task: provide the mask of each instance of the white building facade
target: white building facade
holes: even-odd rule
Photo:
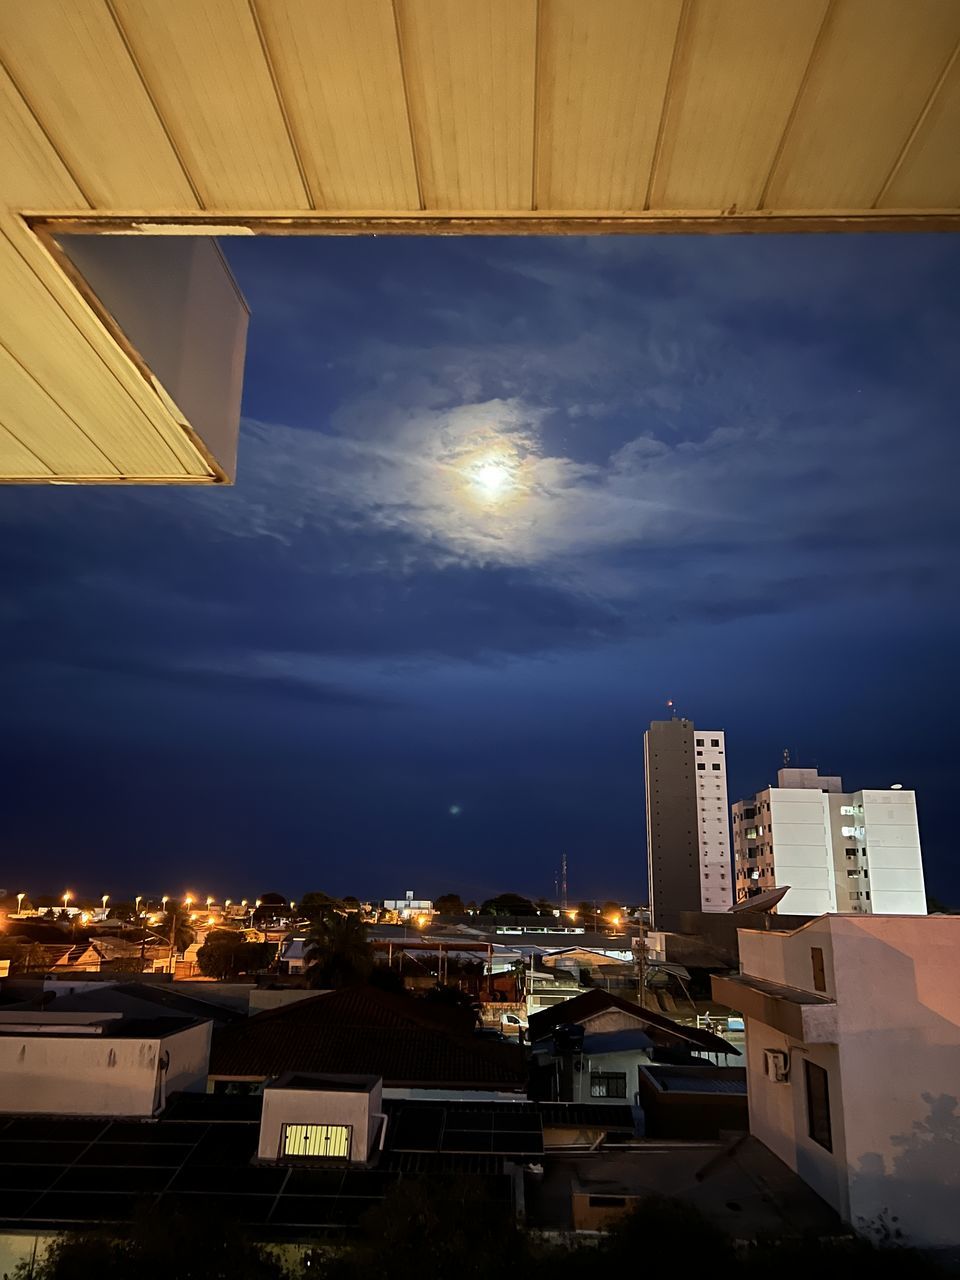
[[[700,854],[701,909],[706,912],[727,911],[734,901],[728,811],[728,797],[724,732],[715,730],[694,730],[694,738],[699,850]]]
[[[840,777],[822,777],[813,769],[780,769],[778,784],[732,806],[736,898],[741,901],[774,888],[790,887],[778,908],[785,914],[814,916],[829,913],[926,915],[926,902],[915,793],[899,787],[844,793]]]
[[[960,1246],[960,1160],[956,1159],[960,1134],[960,983],[960,917],[831,915],[819,918],[790,933],[739,930],[740,975],[713,978],[713,998],[744,1014],[750,1130],[862,1234],[924,1248],[953,1250]]]

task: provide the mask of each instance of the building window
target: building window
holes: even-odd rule
[[[808,1132],[810,1137],[827,1151],[832,1152],[832,1138],[830,1116],[828,1075],[825,1069],[807,1060],[804,1064],[808,1118]]]
[[[698,747],[703,747],[704,745],[704,739],[696,739],[696,744],[694,744]]]
[[[283,1128],[283,1156],[291,1158],[314,1158],[336,1160],[348,1160],[350,1156],[351,1136],[351,1126],[322,1124],[286,1124]]]
[[[697,765],[697,769],[701,771],[705,770],[705,764],[703,763],[698,763]]]
[[[711,747],[719,747],[720,745],[719,739],[713,738],[711,741]]]
[[[721,767],[719,763],[713,763],[711,767],[712,767],[712,770],[716,771],[720,771]]]
[[[590,1079],[590,1091],[591,1097],[608,1098],[626,1098],[626,1073],[606,1073],[592,1072]]]
[[[811,957],[813,976],[814,989],[819,992],[825,992],[826,988],[824,958],[822,948],[814,947],[811,950]]]

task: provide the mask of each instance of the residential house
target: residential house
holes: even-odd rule
[[[740,975],[713,978],[714,997],[745,1016],[750,1130],[861,1233],[930,1248],[960,1248],[960,994],[960,918],[943,916],[825,915],[790,933],[740,931]]]
[[[533,1048],[534,1070],[531,1083],[538,1095],[576,1102],[605,1099],[611,1102],[636,1099],[640,1068],[655,1062],[705,1064],[707,1054],[717,1061],[739,1056],[739,1051],[709,1030],[682,1025],[659,1013],[643,1008],[611,992],[594,989],[529,1016],[528,1037]]]

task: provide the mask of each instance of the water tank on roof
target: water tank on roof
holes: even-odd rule
[[[584,1028],[578,1024],[559,1024],[553,1030],[553,1051],[555,1055],[560,1057],[582,1053],[584,1040]]]

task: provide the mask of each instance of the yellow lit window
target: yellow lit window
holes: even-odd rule
[[[286,1124],[284,1128],[284,1143],[283,1154],[288,1157],[304,1157],[334,1159],[349,1159],[350,1151],[350,1126],[315,1124]]]

